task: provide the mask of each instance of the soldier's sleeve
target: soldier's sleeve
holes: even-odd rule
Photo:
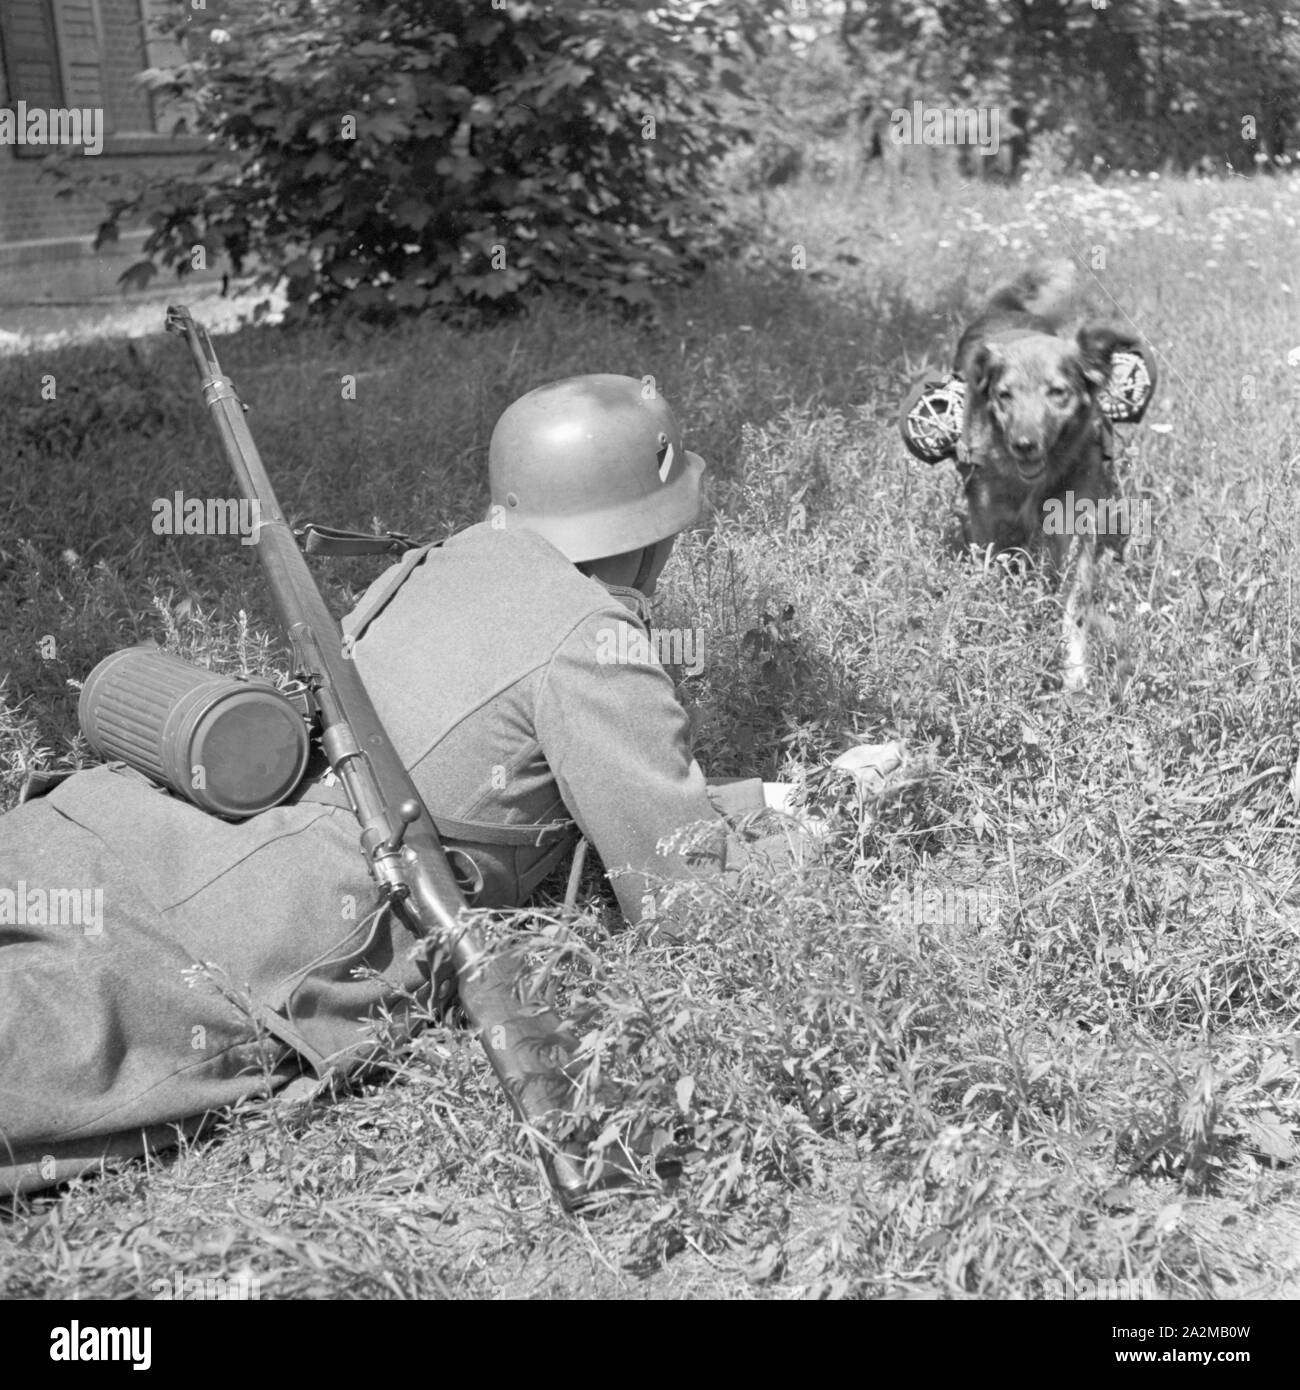
[[[555,652],[539,685],[535,714],[537,737],[568,809],[603,861],[626,917],[635,924],[643,915],[643,896],[654,891],[657,878],[716,876],[725,868],[726,826],[709,798],[703,773],[690,753],[688,717],[676,699],[671,679],[650,653],[645,628],[620,607],[619,613],[597,612],[581,622]],[[690,855],[659,852],[659,841],[699,822],[712,822],[718,830]]]

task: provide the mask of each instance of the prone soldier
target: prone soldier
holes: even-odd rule
[[[759,783],[711,791],[689,748],[688,719],[658,663],[608,660],[621,627],[647,641],[647,605],[678,533],[699,517],[704,460],[686,450],[672,410],[631,378],[595,374],[530,391],[503,414],[491,439],[489,517],[438,545],[411,551],[373,584],[343,625],[347,644],[387,732],[433,817],[469,902],[488,909],[521,906],[582,835],[597,849],[627,921],[671,935],[672,915],[654,915],[662,885],[678,879],[725,875],[746,852],[720,812],[761,806]],[[430,990],[429,970],[392,911],[369,908],[375,896],[357,853],[354,816],[340,787],[311,774],[286,803],[239,821],[217,819],[119,762],[75,774],[0,818],[0,885],[90,883],[103,890],[102,929],[76,932],[48,921],[0,924],[0,1193],[39,1189],[96,1165],[105,1155],[139,1153],[245,1097],[277,1091],[302,1073],[321,1079],[352,1073],[374,1049],[365,1025],[379,1011],[400,1018]],[[702,821],[716,825],[711,851],[689,855],[671,845],[677,832]]]

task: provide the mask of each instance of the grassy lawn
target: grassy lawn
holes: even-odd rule
[[[794,778],[831,829],[824,863],[754,875],[698,910],[689,947],[673,954],[606,931],[596,882],[576,924],[539,914],[539,949],[556,959],[561,1002],[630,1090],[629,1109],[690,1138],[695,1154],[679,1181],[586,1222],[561,1216],[543,1191],[480,1054],[463,1035],[436,1026],[391,1056],[390,1076],[322,1106],[252,1106],[176,1158],[131,1165],[15,1207],[0,1227],[0,1296],[144,1297],[236,1279],[263,1297],[1087,1297],[1099,1279],[1157,1299],[1300,1295],[1300,1032],[1298,507],[1300,292],[1300,182],[1059,181],[1012,189],[880,179],[800,184],[755,199],[752,248],[638,325],[559,305],[472,334],[423,323],[378,336],[248,330],[216,341],[286,508],[299,517],[441,535],[481,517],[491,423],[511,399],[544,380],[590,370],[654,376],[710,465],[712,518],[678,547],[660,590],[658,624],[702,632],[703,668],[680,679],[706,772]],[[73,682],[109,651],[151,634],[216,666],[278,668],[254,557],[222,538],[154,536],[153,498],[231,493],[183,348],[160,331],[153,340],[36,352],[0,362],[0,593],[9,639],[0,650],[0,805],[11,805],[27,767],[80,760]],[[945,363],[961,320],[993,285],[1035,257],[1068,254],[1089,270],[1094,294],[1155,347],[1163,382],[1145,424],[1121,433],[1125,490],[1148,505],[1152,534],[1106,575],[1095,636],[1101,667],[1082,698],[1059,693],[1059,600],[1046,582],[953,558],[940,543],[958,488],[951,465],[927,468],[904,452],[894,422],[899,398],[922,368]],[[828,761],[852,743],[897,740],[909,756],[882,799],[866,799]],[[380,567],[357,560],[321,569],[340,612]]]

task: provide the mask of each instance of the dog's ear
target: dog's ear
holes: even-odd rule
[[[1102,325],[1088,325],[1079,329],[1076,339],[1078,365],[1087,384],[1094,392],[1105,386],[1110,377],[1112,354],[1117,351],[1137,351],[1140,345],[1137,339],[1130,334]]]
[[[967,371],[968,383],[979,396],[986,397],[995,386],[1005,364],[1005,359],[999,348],[989,343],[981,343],[971,357]]]

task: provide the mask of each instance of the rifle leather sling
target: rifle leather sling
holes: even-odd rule
[[[392,532],[378,535],[325,526],[311,522],[305,522],[293,529],[295,537],[306,554],[325,557],[351,557],[395,553],[399,554],[417,548],[417,543],[404,533]]]

